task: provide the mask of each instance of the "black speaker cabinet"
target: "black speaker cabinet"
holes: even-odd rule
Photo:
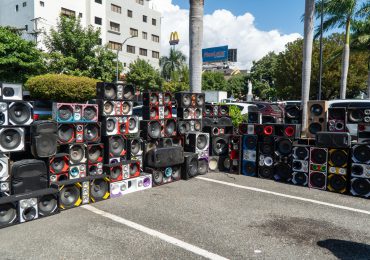
[[[327,128],[329,132],[345,132],[347,131],[346,127],[347,121],[347,111],[345,107],[331,107],[333,108],[328,108],[328,126]]]
[[[350,124],[369,123],[370,123],[370,109],[366,108],[354,108],[349,107],[348,109],[347,107],[347,122]]]
[[[34,191],[47,188],[48,186],[47,168],[44,161],[32,159],[24,160],[15,162],[12,166],[11,186],[12,194],[20,194]]]
[[[185,152],[184,155],[184,162],[181,167],[181,173],[182,179],[187,180],[199,174],[198,169],[198,154],[189,152]]]
[[[104,158],[106,163],[110,163],[110,159],[113,158],[121,158],[126,156],[127,150],[127,145],[126,140],[123,136],[119,135],[113,135],[115,136],[104,137],[103,140],[104,148],[105,146],[104,153]]]
[[[177,165],[173,166],[164,168],[153,168],[149,167],[145,168],[145,172],[146,172],[152,175],[153,185],[154,186],[158,186],[176,181],[180,180],[181,178],[181,165]]]
[[[184,92],[180,92],[175,94],[175,98],[177,102],[177,106],[180,107],[203,107],[205,103],[205,94],[203,93],[194,93]]]
[[[222,135],[218,136],[212,136],[211,139],[210,146],[211,144],[210,151],[210,155],[215,156],[226,156],[228,155],[229,145],[229,140],[230,136],[228,135]]]
[[[183,135],[194,132],[201,132],[202,130],[202,120],[179,120],[177,126],[177,130],[178,134]]]
[[[248,124],[262,124],[262,116],[261,112],[257,111],[252,111],[248,113]]]
[[[159,168],[163,168],[172,166],[177,165],[181,165],[184,161],[184,151],[182,147],[178,146],[172,146],[174,147],[170,147],[156,148],[148,151],[145,156],[144,165],[148,167]]]
[[[302,124],[302,111],[300,107],[301,106],[293,105],[287,105],[285,108],[285,123],[288,124]]]
[[[57,125],[55,121],[36,121],[31,125],[32,147],[32,154],[36,157],[45,158],[50,157],[56,154],[57,150]]]
[[[350,133],[342,132],[318,132],[316,135],[316,144],[318,147],[331,148],[349,148],[351,144],[351,137]]]

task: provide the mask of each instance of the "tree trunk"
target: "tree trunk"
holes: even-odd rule
[[[350,48],[349,43],[350,45],[350,20],[348,17],[346,25],[346,38],[344,47],[343,51],[342,62],[341,74],[340,91],[340,99],[345,99],[346,97],[346,93],[347,83],[349,64]]]
[[[367,98],[370,99],[370,63],[369,65],[368,74],[367,87],[368,85]]]
[[[302,98],[301,102],[302,110],[302,132],[304,136],[307,131],[308,117],[307,119],[308,111],[307,103],[309,99],[310,87],[311,72],[312,54],[313,43],[314,23],[315,0],[305,0],[305,7],[304,30],[304,40],[303,53],[302,76]]]
[[[191,92],[196,93],[200,93],[202,89],[202,53],[203,31],[203,20],[204,4],[204,0],[190,0],[189,30],[189,39],[190,45],[189,56],[190,82],[190,86]]]

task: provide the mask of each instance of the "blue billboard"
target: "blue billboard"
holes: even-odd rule
[[[202,51],[202,56],[203,62],[214,62],[227,61],[228,59],[228,46],[219,46],[221,47],[216,47],[204,49]]]

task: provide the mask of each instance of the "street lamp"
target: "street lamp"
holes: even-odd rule
[[[120,49],[118,47],[116,57],[116,82],[118,82],[119,76],[119,61],[118,57]],[[139,36],[137,35],[133,35],[125,39],[121,45],[121,49],[122,49],[124,45],[129,39],[134,38]]]

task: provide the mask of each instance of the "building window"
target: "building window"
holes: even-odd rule
[[[24,7],[26,7],[27,6],[27,2],[23,2],[22,5]]]
[[[157,20],[153,18],[152,21],[152,25],[156,26],[157,21],[155,21]]]
[[[79,13],[79,18],[82,18],[83,16],[83,14],[81,13]]]
[[[136,3],[143,5],[144,5],[144,0],[136,0]]]
[[[132,36],[136,36],[137,38],[138,34],[138,30],[133,28],[130,28],[130,35]]]
[[[40,1],[40,6],[43,7],[44,7],[44,2],[42,1]]]
[[[135,47],[130,45],[127,45],[127,49],[126,47],[127,51],[127,53],[130,53],[135,54]]]
[[[20,11],[19,10],[19,6],[17,4],[15,7],[16,12]]]
[[[95,24],[100,25],[102,25],[102,18],[98,17],[95,17]]]
[[[143,22],[147,23],[147,16],[145,15],[143,15]]]
[[[133,17],[133,13],[132,10],[127,10],[127,16],[131,18]]]
[[[116,32],[120,32],[120,24],[114,22],[110,22],[110,30]]]
[[[146,40],[147,38],[147,32],[142,32],[142,38]]]
[[[102,0],[95,0],[95,3],[102,4]]]
[[[113,12],[120,13],[121,15],[121,11],[122,11],[120,6],[112,4],[111,5],[111,11]]]
[[[155,42],[159,42],[159,36],[155,35],[152,34],[152,41]]]
[[[147,49],[140,48],[140,55],[145,56],[147,56]]]
[[[61,8],[61,14],[64,16],[70,17],[71,16],[75,16],[75,11],[64,8]]]
[[[120,50],[121,52],[122,48],[122,44],[120,43],[115,42],[111,41],[109,41],[108,46],[109,48],[115,50]]]
[[[102,45],[102,38],[98,38],[98,45]]]
[[[159,59],[159,52],[155,51],[152,51],[152,58]]]

